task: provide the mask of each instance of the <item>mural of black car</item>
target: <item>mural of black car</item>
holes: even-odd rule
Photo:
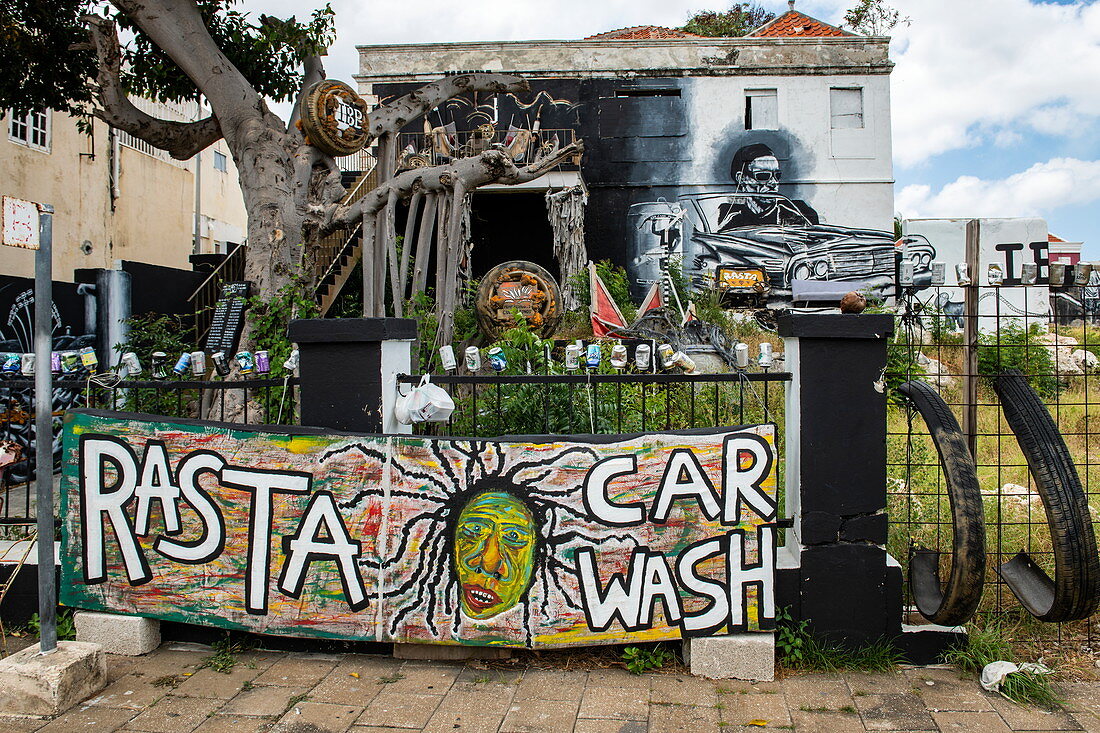
[[[858,281],[874,287],[885,287],[894,283],[897,248],[891,232],[814,223],[807,205],[778,194],[746,193],[706,193],[681,196],[680,203],[688,209],[688,231],[685,237],[685,257],[694,269],[694,276],[701,286],[712,282],[718,265],[762,266],[768,274],[773,294],[781,298],[790,297],[791,282],[796,279],[839,281]],[[903,255],[913,261],[917,280],[928,279],[936,249],[924,238],[906,238]]]

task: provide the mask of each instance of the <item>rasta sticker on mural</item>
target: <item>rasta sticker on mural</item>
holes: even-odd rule
[[[72,606],[274,634],[365,640],[544,647],[654,640],[774,628],[775,484],[774,428],[770,424],[701,433],[590,438],[545,436],[528,442],[344,435],[310,430],[256,430],[223,424],[78,410],[66,418],[63,482],[63,602]]]

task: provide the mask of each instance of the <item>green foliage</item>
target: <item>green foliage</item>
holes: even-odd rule
[[[0,7],[0,48],[9,67],[21,69],[19,74],[5,74],[0,82],[0,108],[13,107],[21,111],[46,108],[85,114],[92,96],[87,81],[95,77],[98,63],[93,51],[73,48],[74,44],[88,44],[88,35],[81,17],[90,13],[100,13],[116,20],[122,41],[122,83],[127,92],[163,101],[177,102],[197,99],[201,93],[187,75],[121,11],[113,12],[97,0],[4,0]],[[255,18],[233,8],[237,0],[193,0],[214,42],[261,96],[278,101],[292,100],[301,83],[300,64],[307,57],[325,50],[335,39],[334,13],[328,5],[313,11],[309,19],[301,23],[293,17],[283,20],[264,15]]]
[[[776,632],[775,643],[781,663],[785,663],[789,666],[797,666],[803,662],[803,648],[807,643],[810,637],[806,628],[808,623],[806,620],[795,622],[790,612],[790,607],[778,610],[776,617]]]
[[[238,661],[237,656],[242,653],[251,649],[252,645],[245,639],[236,640],[228,631],[223,637],[212,644],[213,654],[204,658],[197,669],[209,668],[216,672],[226,674],[230,673]]]
[[[59,608],[57,614],[56,627],[58,640],[75,640],[76,634],[74,614],[72,609],[64,608]],[[34,613],[28,621],[27,626],[28,630],[34,635],[39,635],[41,623],[38,613]]]
[[[631,323],[636,318],[637,310],[630,297],[629,290],[629,280],[625,269],[616,265],[609,260],[602,260],[596,263],[596,270],[599,277],[604,283],[627,323]],[[587,309],[590,305],[590,280],[587,267],[572,277],[570,283],[580,302]]]
[[[741,37],[770,21],[776,17],[774,13],[753,3],[733,3],[727,11],[703,11],[695,12],[681,29],[686,32],[709,37]]]
[[[648,671],[662,668],[675,660],[675,654],[658,646],[653,648],[627,647],[623,649],[622,658],[627,670],[633,674],[640,675]]]
[[[0,4],[0,57],[4,58],[9,72],[0,75],[0,113],[10,107],[18,114],[48,108],[78,115],[91,97],[91,89],[86,82],[95,64],[95,54],[89,50],[71,50],[71,45],[87,41],[87,32],[79,17],[89,8],[87,0],[3,0]]]
[[[150,380],[151,354],[156,351],[166,352],[169,367],[181,353],[196,351],[193,327],[185,325],[180,316],[151,313],[128,318],[125,322],[128,328],[126,340],[114,347],[119,354],[132,351],[137,354],[144,371],[142,375],[131,377],[136,380]],[[122,403],[119,407],[131,411],[186,417],[192,417],[192,414],[180,414],[197,395],[195,390],[145,388],[133,388],[121,393]]]
[[[845,12],[844,24],[855,31],[870,36],[882,36],[887,34],[900,23],[909,24],[909,18],[901,18],[899,12],[882,0],[858,0],[855,6]]]
[[[920,349],[919,345],[910,343],[909,339],[904,329],[896,328],[892,338],[887,342],[887,359],[885,376],[888,399],[893,402],[899,402],[900,398],[896,390],[903,383],[911,379],[918,379],[925,374],[924,368],[920,366],[917,360]]]
[[[978,675],[986,665],[996,661],[1016,662],[1015,652],[1007,637],[1007,630],[996,623],[981,629],[971,627],[966,642],[950,649],[943,656],[945,662],[954,665],[966,674]],[[1010,673],[1003,682],[999,692],[1017,703],[1038,705],[1049,709],[1059,706],[1062,701],[1051,685],[1050,675],[1023,671]]]
[[[289,357],[292,346],[287,335],[288,323],[294,319],[316,317],[317,305],[304,281],[296,279],[281,288],[273,297],[269,294],[257,294],[249,299],[248,317],[251,328],[251,340],[256,350],[268,350],[271,364],[271,377],[279,377],[287,375],[282,363]]]
[[[1041,340],[1044,333],[1042,325],[1035,323],[1026,328],[1016,320],[1007,320],[998,331],[979,334],[978,367],[980,376],[988,382],[1009,368],[1019,369],[1028,376],[1028,383],[1044,398],[1055,398],[1062,389],[1055,374],[1055,363],[1050,351]]]

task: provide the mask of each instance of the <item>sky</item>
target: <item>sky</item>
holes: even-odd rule
[[[1069,241],[1084,241],[1084,259],[1100,259],[1100,0],[895,0],[892,4],[907,20],[892,31],[892,109],[896,212],[905,217],[970,217],[1043,216],[1052,232]],[[419,0],[415,4],[393,0],[333,0],[338,38],[325,62],[328,76],[351,82],[357,67],[356,45],[489,40],[575,39],[612,29],[636,25],[681,26],[694,10],[728,8],[730,0],[541,0]],[[303,17],[321,0],[242,0],[242,10]],[[797,0],[797,10],[838,26],[854,0]],[[759,4],[777,13],[787,10],[787,0],[760,0]]]

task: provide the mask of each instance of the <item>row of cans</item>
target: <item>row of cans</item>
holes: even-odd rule
[[[1088,286],[1093,270],[1100,270],[1091,263],[1078,263],[1074,265],[1063,263],[1050,263],[1049,268],[1049,282],[1052,286],[1061,287],[1067,285],[1067,277],[1072,277],[1072,284],[1079,286]],[[902,259],[899,266],[899,284],[904,287],[912,287],[915,283],[915,263],[908,259]],[[1021,263],[1020,283],[1024,285],[1033,285],[1037,283],[1039,274],[1039,266],[1035,263]],[[1001,286],[1005,279],[1004,270],[999,263],[990,263],[986,271],[986,281],[989,286]],[[931,264],[931,286],[942,286],[946,284],[946,263],[934,260]],[[963,287],[974,285],[972,274],[967,263],[959,263],[955,265],[957,284]]]
[[[51,362],[50,366],[53,373],[71,373],[83,368],[93,372],[97,369],[99,361],[93,347],[85,347],[77,351],[51,352]],[[36,353],[3,352],[0,356],[0,371],[7,373],[20,373],[27,376],[34,375],[36,368]]]
[[[584,344],[579,341],[565,346],[565,369],[578,370],[583,365],[588,368],[598,368],[603,358],[601,346],[597,343]],[[689,355],[665,343],[657,347],[657,364],[664,369],[678,368],[689,374],[696,373],[697,365]],[[647,371],[651,368],[652,348],[649,344],[642,343],[635,348],[634,363],[638,371]],[[486,352],[489,368],[496,372],[503,372],[507,367],[507,359],[503,349],[494,346]],[[628,348],[622,344],[617,344],[612,347],[609,364],[616,369],[625,369],[630,362]],[[464,351],[464,361],[466,369],[471,372],[479,372],[482,368],[481,349],[471,345]],[[452,345],[444,345],[439,351],[444,371],[453,371],[458,365]],[[774,364],[773,345],[764,341],[760,346],[760,353],[757,360],[759,366],[767,368]],[[735,348],[736,364],[738,368],[747,368],[749,364],[749,345],[744,343],[738,343]]]

